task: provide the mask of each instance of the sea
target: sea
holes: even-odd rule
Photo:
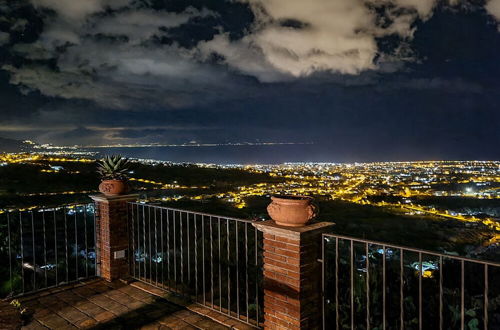
[[[278,144],[276,145],[229,145],[207,146],[159,146],[129,147],[109,147],[89,148],[84,150],[98,153],[98,156],[118,154],[131,158],[159,160],[177,163],[191,163],[228,164],[274,164],[304,162],[335,162],[335,155],[325,152],[325,148],[312,144]]]

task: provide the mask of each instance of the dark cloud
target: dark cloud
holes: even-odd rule
[[[365,1],[287,0],[285,7],[280,0],[216,1],[159,1],[93,0],[78,2],[67,0],[0,1],[0,96],[1,102],[0,135],[66,144],[89,144],[143,142],[181,143],[192,141],[219,142],[266,140],[301,142],[314,142],[317,148],[308,152],[334,160],[445,158],[498,158],[499,126],[499,67],[500,35],[495,17],[496,1],[378,0]]]

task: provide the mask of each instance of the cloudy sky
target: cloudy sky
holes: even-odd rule
[[[253,141],[312,142],[327,160],[500,159],[500,0],[143,0],[0,0],[0,136],[61,144],[90,144],[146,142],[179,143],[194,141],[204,143]]]

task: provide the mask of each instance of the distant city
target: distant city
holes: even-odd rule
[[[221,203],[229,208],[229,212],[265,217],[265,203],[272,194],[312,195],[325,204],[322,214],[336,220],[336,207],[347,209],[353,208],[354,222],[365,217],[367,206],[384,212],[376,216],[382,218],[394,215],[403,219],[424,219],[454,227],[482,234],[473,238],[478,246],[497,246],[500,242],[500,161],[432,161],[353,163],[316,163],[310,162],[271,164],[230,164],[178,163],[153,159],[133,158],[134,167],[129,171],[130,182],[141,195],[144,201],[174,205],[181,202],[184,207],[196,207],[197,203]],[[30,141],[23,141],[24,150],[0,154],[0,170],[18,166],[9,172],[9,179],[3,179],[0,191],[6,201],[0,207],[4,210],[19,208],[39,208],[71,198],[76,202],[86,201],[88,195],[96,192],[98,182],[95,173],[95,161],[101,154],[78,147],[61,147],[50,145],[40,145]],[[18,177],[24,177],[29,172],[33,182],[50,180],[50,187],[36,184],[20,187]],[[331,204],[334,212],[328,214]]]

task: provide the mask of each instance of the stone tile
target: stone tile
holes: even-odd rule
[[[53,311],[47,308],[41,307],[40,308],[30,309],[34,311],[34,312],[33,316],[38,319],[39,318],[53,313]]]
[[[147,304],[147,303],[137,300],[130,303],[127,303],[126,306],[130,309],[137,309],[142,308],[148,305]]]
[[[182,320],[181,320],[177,318],[176,319],[164,324],[172,329],[187,329],[187,327],[192,326]]]
[[[32,320],[30,323],[22,327],[21,329],[26,330],[46,330],[47,328],[39,323],[37,320]]]
[[[55,304],[60,303],[60,300],[59,300],[55,297],[52,295],[48,296],[40,297],[38,300],[39,304],[43,305],[48,306]]]
[[[190,324],[195,324],[195,323],[200,321],[200,320],[204,319],[204,317],[200,315],[196,314],[193,314],[183,318],[184,321]]]
[[[78,328],[89,329],[90,329],[96,326],[98,323],[97,321],[91,318],[87,318],[87,319],[82,320],[75,324]]]
[[[122,291],[132,297],[142,301],[145,300],[150,300],[152,296],[149,294],[139,289],[129,286],[128,286],[118,289],[118,290]]]
[[[71,323],[75,324],[83,320],[88,318],[88,316],[80,311],[73,307],[67,307],[57,312],[60,316],[67,320]]]
[[[75,304],[75,308],[92,317],[105,311],[106,310],[101,307],[92,303],[88,301],[82,304],[76,305]]]
[[[195,323],[194,325],[199,328],[204,329],[224,330],[229,328],[207,318],[205,318]]]
[[[104,322],[112,320],[114,317],[115,319],[115,314],[112,313],[108,311],[105,311],[101,313],[94,316],[95,319],[99,322]]]
[[[54,297],[68,303],[75,303],[83,299],[82,298],[82,297],[70,291],[65,291],[52,295]]]
[[[142,330],[156,330],[160,329],[161,325],[160,323],[155,322],[141,327],[139,328]]]
[[[184,309],[177,311],[171,314],[177,317],[182,319],[183,318],[190,316],[193,314],[191,311]]]
[[[95,295],[95,292],[89,288],[85,287],[81,287],[73,289],[72,288],[72,292],[81,297],[87,298],[92,296]]]
[[[58,329],[66,326],[70,324],[64,319],[56,314],[52,313],[52,314],[47,315],[40,318],[38,320],[41,324],[45,326],[50,328],[54,328]]]
[[[119,315],[120,314],[125,313],[129,310],[128,308],[109,298],[105,296],[101,295],[97,296],[94,296],[89,298],[90,301],[106,310],[111,311],[115,314]]]
[[[167,315],[162,317],[157,320],[160,324],[171,327],[174,326],[179,323],[180,319],[172,315]]]

